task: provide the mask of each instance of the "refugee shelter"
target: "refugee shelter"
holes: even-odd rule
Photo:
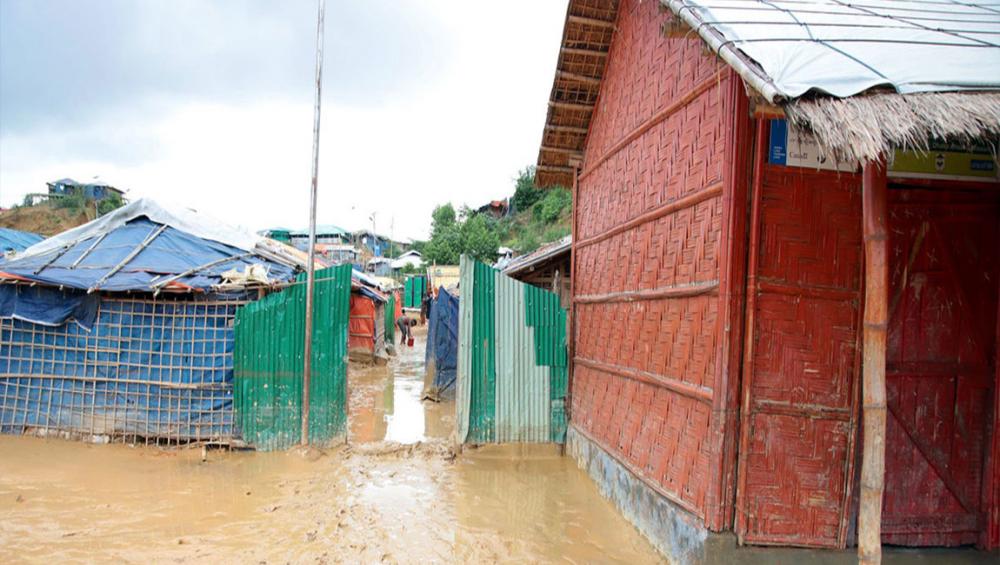
[[[391,261],[391,268],[394,272],[399,271],[408,267],[419,269],[424,265],[421,253],[415,250],[409,250],[399,255],[399,257]]]
[[[387,347],[386,307],[388,300],[384,294],[370,287],[358,284],[351,292],[350,303],[349,338],[349,351],[351,359],[363,362],[384,363],[387,359]]]
[[[457,373],[456,384],[456,442],[460,444],[505,443],[563,443],[566,437],[567,349],[567,311],[560,307],[557,294],[515,280],[488,266],[463,255],[461,261]]]
[[[712,560],[713,532],[735,532],[740,543],[835,548],[858,545],[863,562],[876,562],[881,544],[996,548],[1000,542],[1000,449],[997,350],[1000,283],[1000,198],[996,156],[1000,119],[1000,19],[995,8],[968,3],[870,0],[862,6],[827,0],[810,2],[570,0],[535,178],[543,186],[573,186],[571,413],[568,449],[616,504],[665,554],[680,561]]]
[[[425,383],[425,396],[438,401],[443,397],[453,397],[457,370],[459,319],[459,298],[441,286],[431,303],[425,354],[425,365],[427,379]]]
[[[114,439],[179,442],[198,441],[230,442],[240,434],[234,426],[233,383],[234,316],[239,307],[257,299],[266,289],[292,280],[304,266],[304,258],[292,248],[233,228],[187,209],[167,207],[143,198],[91,222],[39,242],[0,267],[0,431],[105,440]]]
[[[509,260],[502,268],[502,272],[506,275],[526,283],[555,292],[559,297],[561,306],[568,309],[570,305],[571,279],[570,256],[572,236],[567,236],[559,240],[542,245],[535,251]]]
[[[351,243],[351,233],[335,225],[329,224],[316,225],[315,232],[315,244],[330,245],[347,245]],[[309,235],[309,229],[301,229],[297,230],[288,230],[288,235],[291,245],[303,251],[308,251]]]
[[[7,228],[0,228],[0,262],[7,255],[17,252],[21,252],[44,239],[44,237],[35,233]]]
[[[82,183],[70,178],[65,178],[47,183],[48,194],[56,196],[70,196],[79,195],[88,200],[102,200],[116,196],[120,198],[124,196],[124,191],[102,182],[97,181],[89,183]]]

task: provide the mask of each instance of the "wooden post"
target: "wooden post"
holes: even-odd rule
[[[312,156],[313,156],[310,196],[309,228],[304,331],[304,358],[302,392],[301,425],[301,445],[309,445],[310,394],[311,388],[314,280],[315,268],[316,215],[318,184],[318,169],[321,115],[323,55],[324,37],[325,0],[319,0],[317,26],[315,95]]]
[[[863,450],[858,527],[858,555],[860,564],[881,564],[881,523],[885,465],[886,410],[886,384],[885,380],[888,290],[887,182],[885,161],[865,163],[863,175],[863,230],[865,250],[865,289],[863,347]]]

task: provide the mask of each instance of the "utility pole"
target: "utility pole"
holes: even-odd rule
[[[309,430],[312,340],[315,257],[316,219],[321,106],[324,30],[325,0],[319,0],[317,22],[315,98],[313,133],[313,156],[310,204],[306,299],[305,309],[304,358],[301,423],[301,445],[309,445]]]

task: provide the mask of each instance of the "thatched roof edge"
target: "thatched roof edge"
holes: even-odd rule
[[[1000,92],[943,92],[908,94],[886,93],[862,95],[841,99],[831,98],[799,99],[784,105],[785,116],[797,125],[811,130],[825,153],[842,161],[864,163],[887,155],[896,148],[926,150],[930,139],[946,139],[970,144],[997,137],[1000,133]]]
[[[535,182],[540,187],[571,186],[582,161],[591,119],[598,97],[617,17],[619,0],[569,0],[567,11],[545,125],[537,160]]]

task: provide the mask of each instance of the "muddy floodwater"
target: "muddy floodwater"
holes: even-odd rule
[[[16,436],[0,436],[0,563],[73,561],[313,563],[360,562],[588,562],[659,563],[658,554],[597,490],[587,476],[553,446],[512,446],[481,448],[454,455],[448,438],[454,423],[454,404],[423,402],[423,336],[418,334],[417,347],[405,349],[385,367],[350,367],[350,439],[346,446],[275,453],[208,451],[205,461],[201,450],[90,444]]]

